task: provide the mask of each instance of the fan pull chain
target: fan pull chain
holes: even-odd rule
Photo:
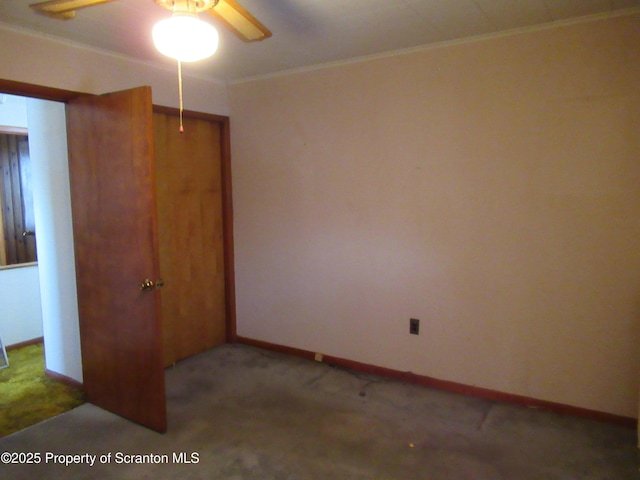
[[[180,122],[179,130],[180,134],[184,132],[183,123],[183,96],[182,77],[182,73],[181,62],[182,61],[178,60],[178,64],[179,98],[179,124]]]

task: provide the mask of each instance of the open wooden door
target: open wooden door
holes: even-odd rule
[[[152,285],[160,278],[158,252],[153,153],[152,101],[150,86],[99,96],[82,96],[67,103],[67,125],[72,209],[84,385],[88,401],[104,409],[160,432],[167,430],[162,341],[162,327],[159,304],[160,291]]]

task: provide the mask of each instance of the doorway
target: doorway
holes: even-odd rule
[[[45,374],[55,380],[62,380],[66,383],[79,387],[82,377],[77,328],[70,319],[77,321],[73,264],[73,258],[65,255],[64,250],[69,248],[71,237],[64,238],[65,227],[71,225],[65,223],[64,204],[65,192],[68,197],[68,175],[62,175],[66,167],[66,151],[64,129],[64,104],[12,95],[6,102],[14,104],[10,111],[15,120],[4,117],[2,124],[14,124],[22,122],[24,131],[18,133],[28,135],[28,148],[31,167],[30,179],[23,179],[27,165],[20,165],[13,169],[14,179],[19,171],[22,180],[30,184],[33,200],[33,207],[27,216],[30,224],[29,230],[43,235],[38,247],[38,262],[1,269],[3,297],[0,331],[6,344],[16,348],[35,343],[41,343],[46,337],[46,368],[44,358],[40,359],[39,375]],[[23,225],[13,226],[14,234],[19,237],[27,222]],[[28,346],[29,351],[44,354],[40,345]],[[24,363],[15,363],[16,370],[24,371]],[[12,189],[18,183],[13,180],[5,190]],[[15,205],[28,202],[12,199],[15,211]],[[21,359],[23,349],[19,349],[16,354]],[[8,328],[7,323],[15,324],[15,328]],[[30,240],[35,240],[35,236],[25,235]],[[49,384],[50,380],[42,379],[43,384]],[[59,372],[63,374],[60,378],[55,374]],[[5,178],[3,186],[8,185]]]
[[[32,164],[29,143],[26,98],[14,95],[0,94],[0,283],[2,287],[0,293],[0,336],[2,341],[10,350],[42,341],[43,333],[39,279],[39,270],[36,251]]]
[[[229,151],[229,129],[228,118],[194,112],[185,112],[185,117],[205,118],[212,122],[218,122],[220,131],[219,146],[221,156],[220,171],[220,193],[219,200],[222,211],[220,221],[223,227],[221,238],[224,249],[223,256],[224,260],[223,265],[218,267],[224,272],[223,288],[224,306],[224,332],[223,336],[226,341],[235,341],[235,305],[233,261],[233,247],[230,168]],[[51,99],[65,103],[80,95],[73,92],[22,84],[0,80],[0,91],[6,91],[13,94],[19,94],[39,98]],[[155,110],[175,115],[178,110],[158,107]]]

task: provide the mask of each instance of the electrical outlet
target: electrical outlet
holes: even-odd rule
[[[410,334],[419,335],[420,320],[419,319],[411,318],[410,321],[410,327],[409,332]]]
[[[324,361],[323,360],[323,354],[321,353],[315,353],[314,357],[315,361],[320,362]]]

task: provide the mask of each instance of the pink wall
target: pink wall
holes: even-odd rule
[[[631,15],[493,38],[235,84],[229,88],[232,131],[238,335],[457,382],[627,416],[637,417],[640,341],[640,15]],[[409,317],[421,318],[421,335],[408,335]]]

